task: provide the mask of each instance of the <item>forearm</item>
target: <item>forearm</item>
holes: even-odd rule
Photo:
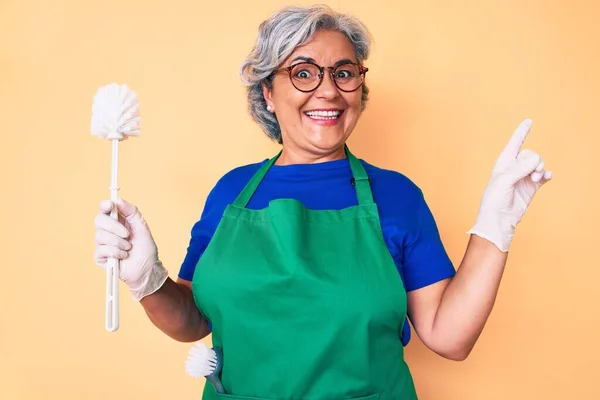
[[[210,333],[207,322],[194,303],[192,291],[188,287],[178,284],[168,277],[161,288],[152,294],[141,299],[140,302],[152,323],[167,335],[176,340],[183,342],[192,342],[202,339]]]
[[[501,251],[490,242],[473,234],[470,239],[463,259],[455,276],[448,285],[444,292],[432,326],[432,338],[437,343],[444,343],[444,347],[459,359],[466,358],[474,346],[486,323],[494,304],[507,259],[507,253]]]

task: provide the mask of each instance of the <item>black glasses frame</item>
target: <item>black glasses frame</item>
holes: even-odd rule
[[[347,93],[353,92],[357,90],[362,87],[365,81],[366,77],[366,73],[369,69],[357,63],[346,63],[339,65],[335,67],[323,67],[319,65],[312,62],[306,61],[286,67],[280,68],[274,71],[274,75],[275,74],[283,72],[287,72],[291,83],[299,91],[307,93],[312,92],[319,88],[323,81],[324,74],[326,69],[330,70],[329,74],[336,87],[340,90]],[[307,90],[299,89],[294,83],[293,78],[291,74],[292,69],[299,65],[303,65],[306,64],[312,65],[319,69],[319,83],[313,89]],[[341,88],[338,84],[335,78],[334,74],[337,69],[346,65],[353,65],[357,66],[359,70],[359,74],[362,75],[362,81],[360,85],[356,88],[352,90],[346,90]]]

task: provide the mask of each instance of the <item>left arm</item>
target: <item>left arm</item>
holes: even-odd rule
[[[408,293],[408,313],[418,335],[425,345],[445,358],[458,361],[466,359],[478,339],[492,310],[505,266],[507,255],[490,242],[472,234],[463,259],[455,276],[432,285]]]
[[[509,249],[517,226],[531,202],[535,193],[545,183],[551,179],[551,172],[544,169],[544,162],[540,156],[528,150],[520,149],[531,127],[531,120],[525,120],[519,125],[495,163],[490,180],[484,193],[475,225],[468,233],[472,234],[460,266],[455,276],[408,293],[409,315],[420,338],[430,349],[447,358],[454,360],[464,360],[471,352],[492,310],[506,262]]]

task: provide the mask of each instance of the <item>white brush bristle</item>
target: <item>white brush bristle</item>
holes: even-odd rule
[[[114,140],[123,140],[130,136],[138,136],[140,133],[140,123],[141,119],[137,94],[126,85],[120,85],[113,83],[98,89],[94,97],[94,102],[92,107],[91,130],[92,135],[105,139]]]
[[[215,351],[202,343],[196,343],[189,351],[186,361],[186,372],[191,376],[195,378],[208,376],[215,370],[217,363],[217,357]]]

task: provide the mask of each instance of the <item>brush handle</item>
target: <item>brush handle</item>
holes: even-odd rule
[[[220,394],[225,394],[225,391],[223,385],[218,377],[210,375],[208,377],[207,375],[207,380],[212,384],[215,389],[216,392]]]
[[[215,353],[217,361],[214,371],[209,375],[208,374],[207,379],[211,382],[215,389],[217,393],[225,394],[225,390],[223,385],[219,377],[223,367],[223,351],[221,346],[214,346],[212,349]]]
[[[119,327],[119,286],[120,264],[118,259],[109,259],[106,271],[106,299],[105,322],[105,329],[110,332],[116,331]],[[111,201],[115,204],[118,199],[118,176],[119,140],[112,140],[112,155],[111,178]],[[111,217],[118,220],[118,211],[115,206],[111,212]]]

